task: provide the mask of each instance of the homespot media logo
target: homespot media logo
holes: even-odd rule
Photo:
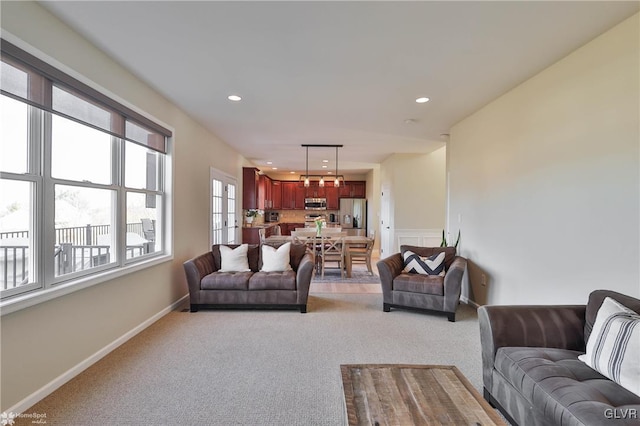
[[[19,413],[21,414],[10,412],[8,413],[4,412],[0,414],[0,425],[5,426],[10,425],[14,425],[16,419],[31,419],[31,424],[46,424],[46,413]]]
[[[612,408],[610,409],[605,409],[604,414],[605,418],[610,419],[638,419],[638,410],[634,408],[629,408],[625,409],[619,408]]]

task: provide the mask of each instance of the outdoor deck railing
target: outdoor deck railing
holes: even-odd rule
[[[23,261],[27,258],[27,253],[28,247],[22,246],[2,246],[0,249],[3,261],[2,276],[2,289],[14,288],[26,283],[27,277],[27,262]]]
[[[99,236],[109,234],[110,225],[89,225],[84,226],[60,228],[55,229],[56,242],[55,259],[55,275],[58,276],[111,263],[110,245],[98,244]],[[29,249],[28,245],[21,245],[12,241],[6,241],[8,245],[0,244],[0,289],[4,290],[17,287],[28,282],[29,264],[28,266]],[[126,246],[126,258],[138,256],[153,250],[153,242],[138,246]],[[0,240],[29,239],[29,230],[19,231],[0,232]],[[127,223],[127,233],[135,233],[145,238],[142,223]]]
[[[104,235],[109,233],[110,225],[95,225],[87,224],[86,226],[58,228],[55,229],[56,240],[56,244],[67,243],[71,243],[75,245],[92,245],[99,235]],[[29,230],[22,231],[18,231],[0,232],[0,240],[4,239],[19,238],[29,238]],[[141,222],[135,223],[127,223],[127,232],[135,233],[144,236]]]

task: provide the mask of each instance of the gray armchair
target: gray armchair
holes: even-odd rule
[[[391,308],[404,308],[445,313],[451,322],[455,322],[455,313],[459,302],[462,280],[466,267],[466,259],[456,255],[456,247],[423,247],[402,245],[401,252],[379,261],[377,265],[381,281],[383,296],[383,310],[388,313]],[[402,255],[407,249],[421,256],[430,256],[445,251],[445,277],[407,273],[403,272],[404,264]]]

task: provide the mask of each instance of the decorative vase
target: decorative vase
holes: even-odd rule
[[[319,237],[321,236],[322,225],[321,223],[317,223],[316,226],[316,236]]]
[[[250,225],[252,225],[253,221],[254,221],[254,217],[250,216],[251,217],[246,217],[246,223]]]

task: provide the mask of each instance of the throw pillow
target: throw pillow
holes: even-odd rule
[[[622,305],[613,299],[606,297],[597,313],[592,332],[587,342],[586,353],[577,357],[592,368],[640,397],[640,344],[640,315]]]
[[[223,245],[219,246],[221,258],[221,267],[219,272],[245,272],[250,271],[247,254],[248,252],[248,244],[243,244],[233,249]]]
[[[445,253],[443,252],[427,257],[422,257],[411,251],[408,250],[403,253],[404,261],[404,267],[403,272],[423,274],[426,275],[434,275],[445,276],[445,262],[444,264],[445,257]]]
[[[261,272],[280,272],[292,270],[290,263],[290,251],[291,243],[288,242],[277,248],[267,245],[262,244],[262,265]]]

